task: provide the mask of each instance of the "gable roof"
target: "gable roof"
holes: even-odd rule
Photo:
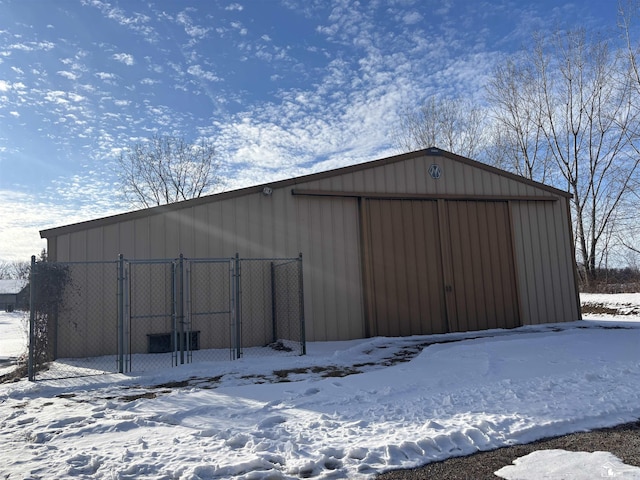
[[[528,185],[533,186],[557,196],[571,197],[570,193],[552,187],[471,159],[434,147],[426,149],[415,151],[394,156],[325,171],[273,182],[266,183],[225,192],[218,193],[164,205],[152,207],[48,229],[39,231],[41,238],[47,238],[124,221],[133,220],[152,215],[174,211],[207,203],[229,199],[260,192],[266,187],[273,189],[282,188],[306,182],[318,180],[404,161],[415,158],[427,156],[438,156],[447,158]]]
[[[8,295],[14,294],[18,294],[24,289],[27,284],[27,280],[5,279],[0,279],[0,294]]]

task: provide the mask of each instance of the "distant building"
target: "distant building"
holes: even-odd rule
[[[25,308],[28,303],[26,288],[28,282],[25,280],[5,279],[0,281],[0,310],[11,312],[17,308]]]

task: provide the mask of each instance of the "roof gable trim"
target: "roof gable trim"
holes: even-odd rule
[[[49,238],[86,229],[108,225],[123,221],[128,221],[192,207],[213,202],[239,197],[250,194],[262,192],[264,188],[278,189],[300,184],[396,163],[420,157],[435,156],[441,156],[522,183],[529,185],[559,196],[571,197],[571,194],[555,188],[511,173],[491,166],[432,146],[432,148],[405,153],[394,156],[297,177],[243,188],[231,191],[208,195],[193,199],[100,218],[63,226],[47,229],[39,231],[41,238]]]

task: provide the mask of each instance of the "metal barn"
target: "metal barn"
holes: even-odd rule
[[[238,253],[245,258],[297,257],[302,251],[304,268],[304,316],[308,341],[346,340],[374,336],[400,336],[477,330],[579,320],[580,316],[568,193],[436,148],[432,148],[329,171],[208,196],[187,201],[45,230],[40,235],[48,241],[49,260],[61,262],[112,261],[121,254],[130,259],[208,258],[231,257]],[[86,321],[105,322],[96,315]]]

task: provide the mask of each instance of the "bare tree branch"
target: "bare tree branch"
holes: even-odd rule
[[[168,136],[154,136],[146,142],[133,145],[127,152],[121,154],[118,160],[119,173],[124,196],[133,206],[146,208],[199,197],[222,185],[222,179],[219,174],[221,164],[217,159],[213,144],[203,139],[195,144],[189,144],[184,139]]]

